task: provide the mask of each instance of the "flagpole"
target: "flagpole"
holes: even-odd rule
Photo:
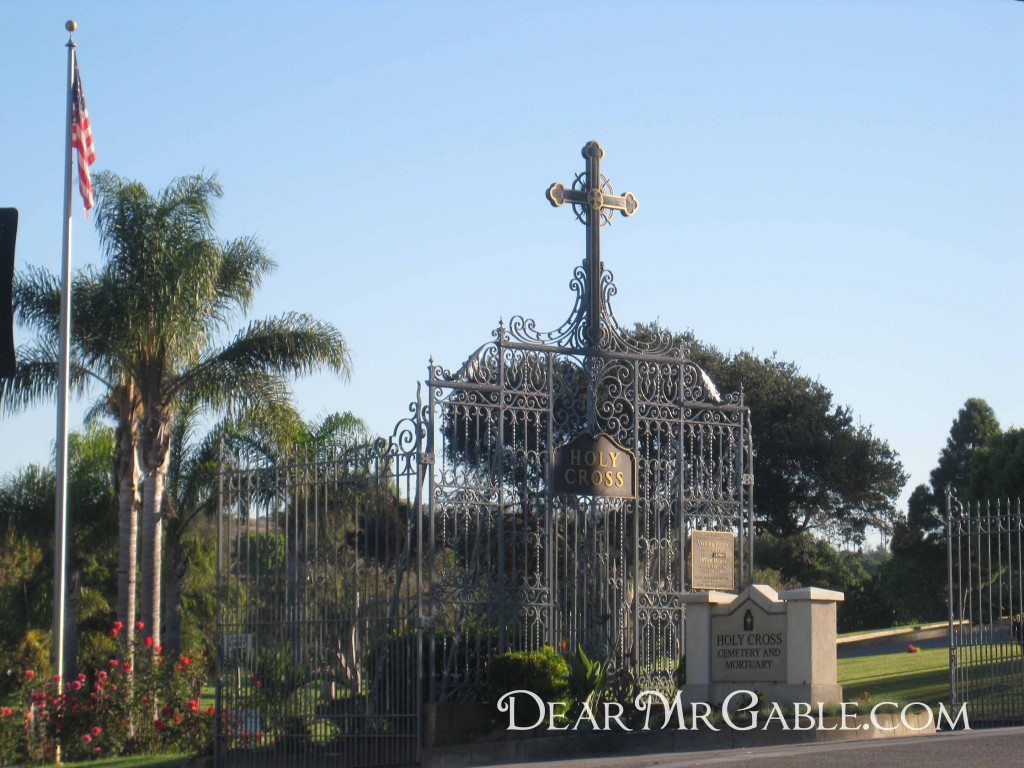
[[[68,37],[68,72],[66,94],[66,117],[64,125],[65,158],[64,163],[63,239],[60,317],[59,390],[57,402],[56,447],[55,476],[54,600],[52,660],[58,695],[63,691],[66,579],[68,428],[67,421],[70,357],[71,264],[72,162],[71,129],[75,48],[73,37]],[[64,26],[70,34],[77,29],[76,21],[70,20]]]

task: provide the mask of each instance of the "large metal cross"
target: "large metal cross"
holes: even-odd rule
[[[616,196],[607,178],[600,174],[600,161],[604,153],[598,141],[590,141],[582,148],[582,154],[587,162],[586,171],[577,175],[570,190],[561,183],[554,183],[548,189],[546,195],[553,206],[559,207],[566,203],[572,204],[577,217],[587,227],[586,256],[586,279],[588,298],[588,322],[586,332],[587,340],[595,347],[599,346],[601,339],[601,318],[603,314],[601,285],[600,227],[609,222],[614,212],[618,211],[627,217],[635,213],[639,204],[632,192]]]

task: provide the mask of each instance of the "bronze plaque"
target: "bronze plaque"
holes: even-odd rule
[[[690,561],[691,589],[734,591],[736,587],[735,580],[735,534],[730,532],[694,530],[690,537]]]
[[[552,489],[556,493],[624,498],[635,498],[635,482],[636,464],[634,454],[619,444],[607,434],[593,435],[583,433],[567,443],[554,449],[552,460]]]

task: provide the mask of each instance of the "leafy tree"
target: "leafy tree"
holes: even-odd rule
[[[140,474],[137,457],[138,425],[141,404],[134,381],[123,370],[113,342],[121,328],[115,303],[95,270],[88,269],[75,274],[73,291],[70,383],[74,394],[83,395],[91,385],[101,389],[92,414],[112,417],[116,425],[113,459],[113,475],[119,510],[118,619],[126,626],[133,626],[135,616],[137,519],[141,507],[138,489]],[[60,285],[58,277],[41,268],[30,268],[16,275],[13,297],[17,321],[35,333],[35,338],[19,347],[15,377],[0,381],[0,405],[5,412],[12,413],[55,396],[58,386],[58,364]]]
[[[796,364],[743,351],[729,356],[687,332],[675,336],[688,352],[688,357],[706,371],[720,391],[742,391],[752,416],[755,482],[755,502],[759,529],[782,538],[813,530],[832,537],[860,542],[869,526],[889,532],[898,515],[895,503],[907,477],[894,450],[868,427],[855,422],[851,408],[836,404],[827,386],[802,374]],[[662,331],[656,324],[638,325],[633,333],[643,339]]]
[[[984,446],[977,450],[972,458],[968,482],[966,488],[967,497],[974,500],[990,499],[1016,500],[1024,497],[1024,430],[1013,429],[991,437]]]
[[[942,619],[945,615],[947,596],[946,489],[956,489],[961,495],[971,487],[972,468],[983,451],[1000,436],[1000,428],[992,408],[982,399],[972,398],[967,400],[954,419],[945,445],[940,453],[937,465],[930,474],[930,485],[919,484],[911,494],[906,517],[898,521],[894,529],[891,544],[894,559],[884,570],[882,574],[890,602],[896,607],[898,621]],[[914,600],[901,599],[897,593],[907,582],[911,577],[916,587]]]
[[[985,400],[978,398],[969,398],[960,410],[951,427],[950,432],[935,469],[929,475],[937,515],[929,521],[932,528],[942,528],[945,522],[945,494],[948,488],[955,489],[962,494],[969,488],[972,464],[976,455],[1001,433],[1000,425],[993,410]]]
[[[109,461],[113,440],[112,431],[92,424],[85,432],[69,436],[69,512],[68,585],[65,640],[66,675],[76,674],[76,660],[89,664],[109,649],[106,633],[110,623],[115,585],[116,551],[108,533],[116,523],[116,504],[109,478]],[[35,638],[47,638],[52,617],[54,473],[51,468],[31,464],[0,483],[0,628],[0,665],[4,669],[21,669],[21,656],[39,643]]]
[[[77,393],[99,383],[103,391],[94,411],[112,417],[117,425],[117,449],[113,456],[121,511],[121,616],[129,617],[133,593],[131,573],[139,469],[144,473],[142,575],[143,618],[156,639],[160,635],[163,505],[174,422],[185,399],[208,409],[222,409],[234,401],[241,407],[275,410],[290,401],[286,378],[325,369],[347,377],[350,365],[347,346],[336,327],[296,312],[251,323],[222,347],[217,342],[235,317],[243,315],[273,263],[253,237],[220,242],[213,232],[213,202],[223,194],[214,176],[180,177],[155,197],[142,185],[106,172],[95,177],[96,223],[106,261],[101,269],[81,272],[74,282],[72,383]],[[4,382],[0,397],[4,410],[12,411],[50,396],[56,388],[56,349],[59,290],[57,278],[37,269],[15,283],[15,302],[19,321],[35,330],[38,337],[20,350],[16,378]]]

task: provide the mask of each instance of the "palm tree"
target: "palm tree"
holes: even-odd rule
[[[93,412],[111,417],[116,425],[114,472],[118,496],[120,540],[118,619],[130,627],[134,617],[135,522],[139,511],[138,480],[143,473],[142,613],[155,639],[160,635],[162,528],[161,505],[176,414],[185,398],[207,409],[241,408],[272,410],[291,402],[286,378],[328,369],[347,379],[351,362],[345,340],[335,326],[295,312],[251,323],[224,346],[217,347],[218,337],[235,317],[245,312],[264,277],[275,266],[253,237],[223,242],[215,237],[212,220],[214,200],[223,195],[215,177],[199,175],[178,178],[154,198],[143,185],[106,172],[95,177],[96,223],[105,257],[103,268],[78,273],[73,288],[71,385],[75,395],[88,391],[90,383],[103,389]],[[0,381],[0,410],[14,412],[47,399],[56,391],[59,281],[43,269],[34,269],[18,276],[13,297],[18,321],[36,332],[36,339],[19,347],[16,377]]]
[[[117,617],[126,627],[135,622],[135,588],[137,521],[141,503],[138,493],[139,470],[137,458],[138,426],[140,403],[134,383],[122,369],[113,344],[118,327],[116,307],[111,305],[100,275],[93,269],[77,273],[73,284],[71,382],[73,394],[82,395],[92,386],[100,386],[102,393],[93,409],[93,415],[111,416],[116,424],[113,461],[113,476],[119,511],[119,551]],[[58,277],[41,268],[31,268],[17,275],[13,293],[15,313],[19,323],[34,331],[36,338],[18,348],[16,377],[0,381],[0,406],[4,412],[13,413],[52,398],[58,386],[58,349],[60,286]]]
[[[346,379],[351,371],[346,341],[334,326],[298,312],[252,322],[222,347],[216,343],[234,317],[244,314],[273,263],[256,239],[248,237],[223,242],[213,232],[213,202],[224,194],[214,176],[193,175],[177,179],[154,198],[143,185],[104,171],[93,183],[97,194],[96,223],[105,260],[100,281],[118,324],[110,338],[124,381],[130,382],[138,397],[140,461],[144,478],[142,524],[142,615],[155,641],[159,641],[161,623],[162,503],[171,454],[172,431],[181,404],[187,399],[217,411],[235,402],[238,407],[282,408],[291,398],[285,379],[327,369]]]

